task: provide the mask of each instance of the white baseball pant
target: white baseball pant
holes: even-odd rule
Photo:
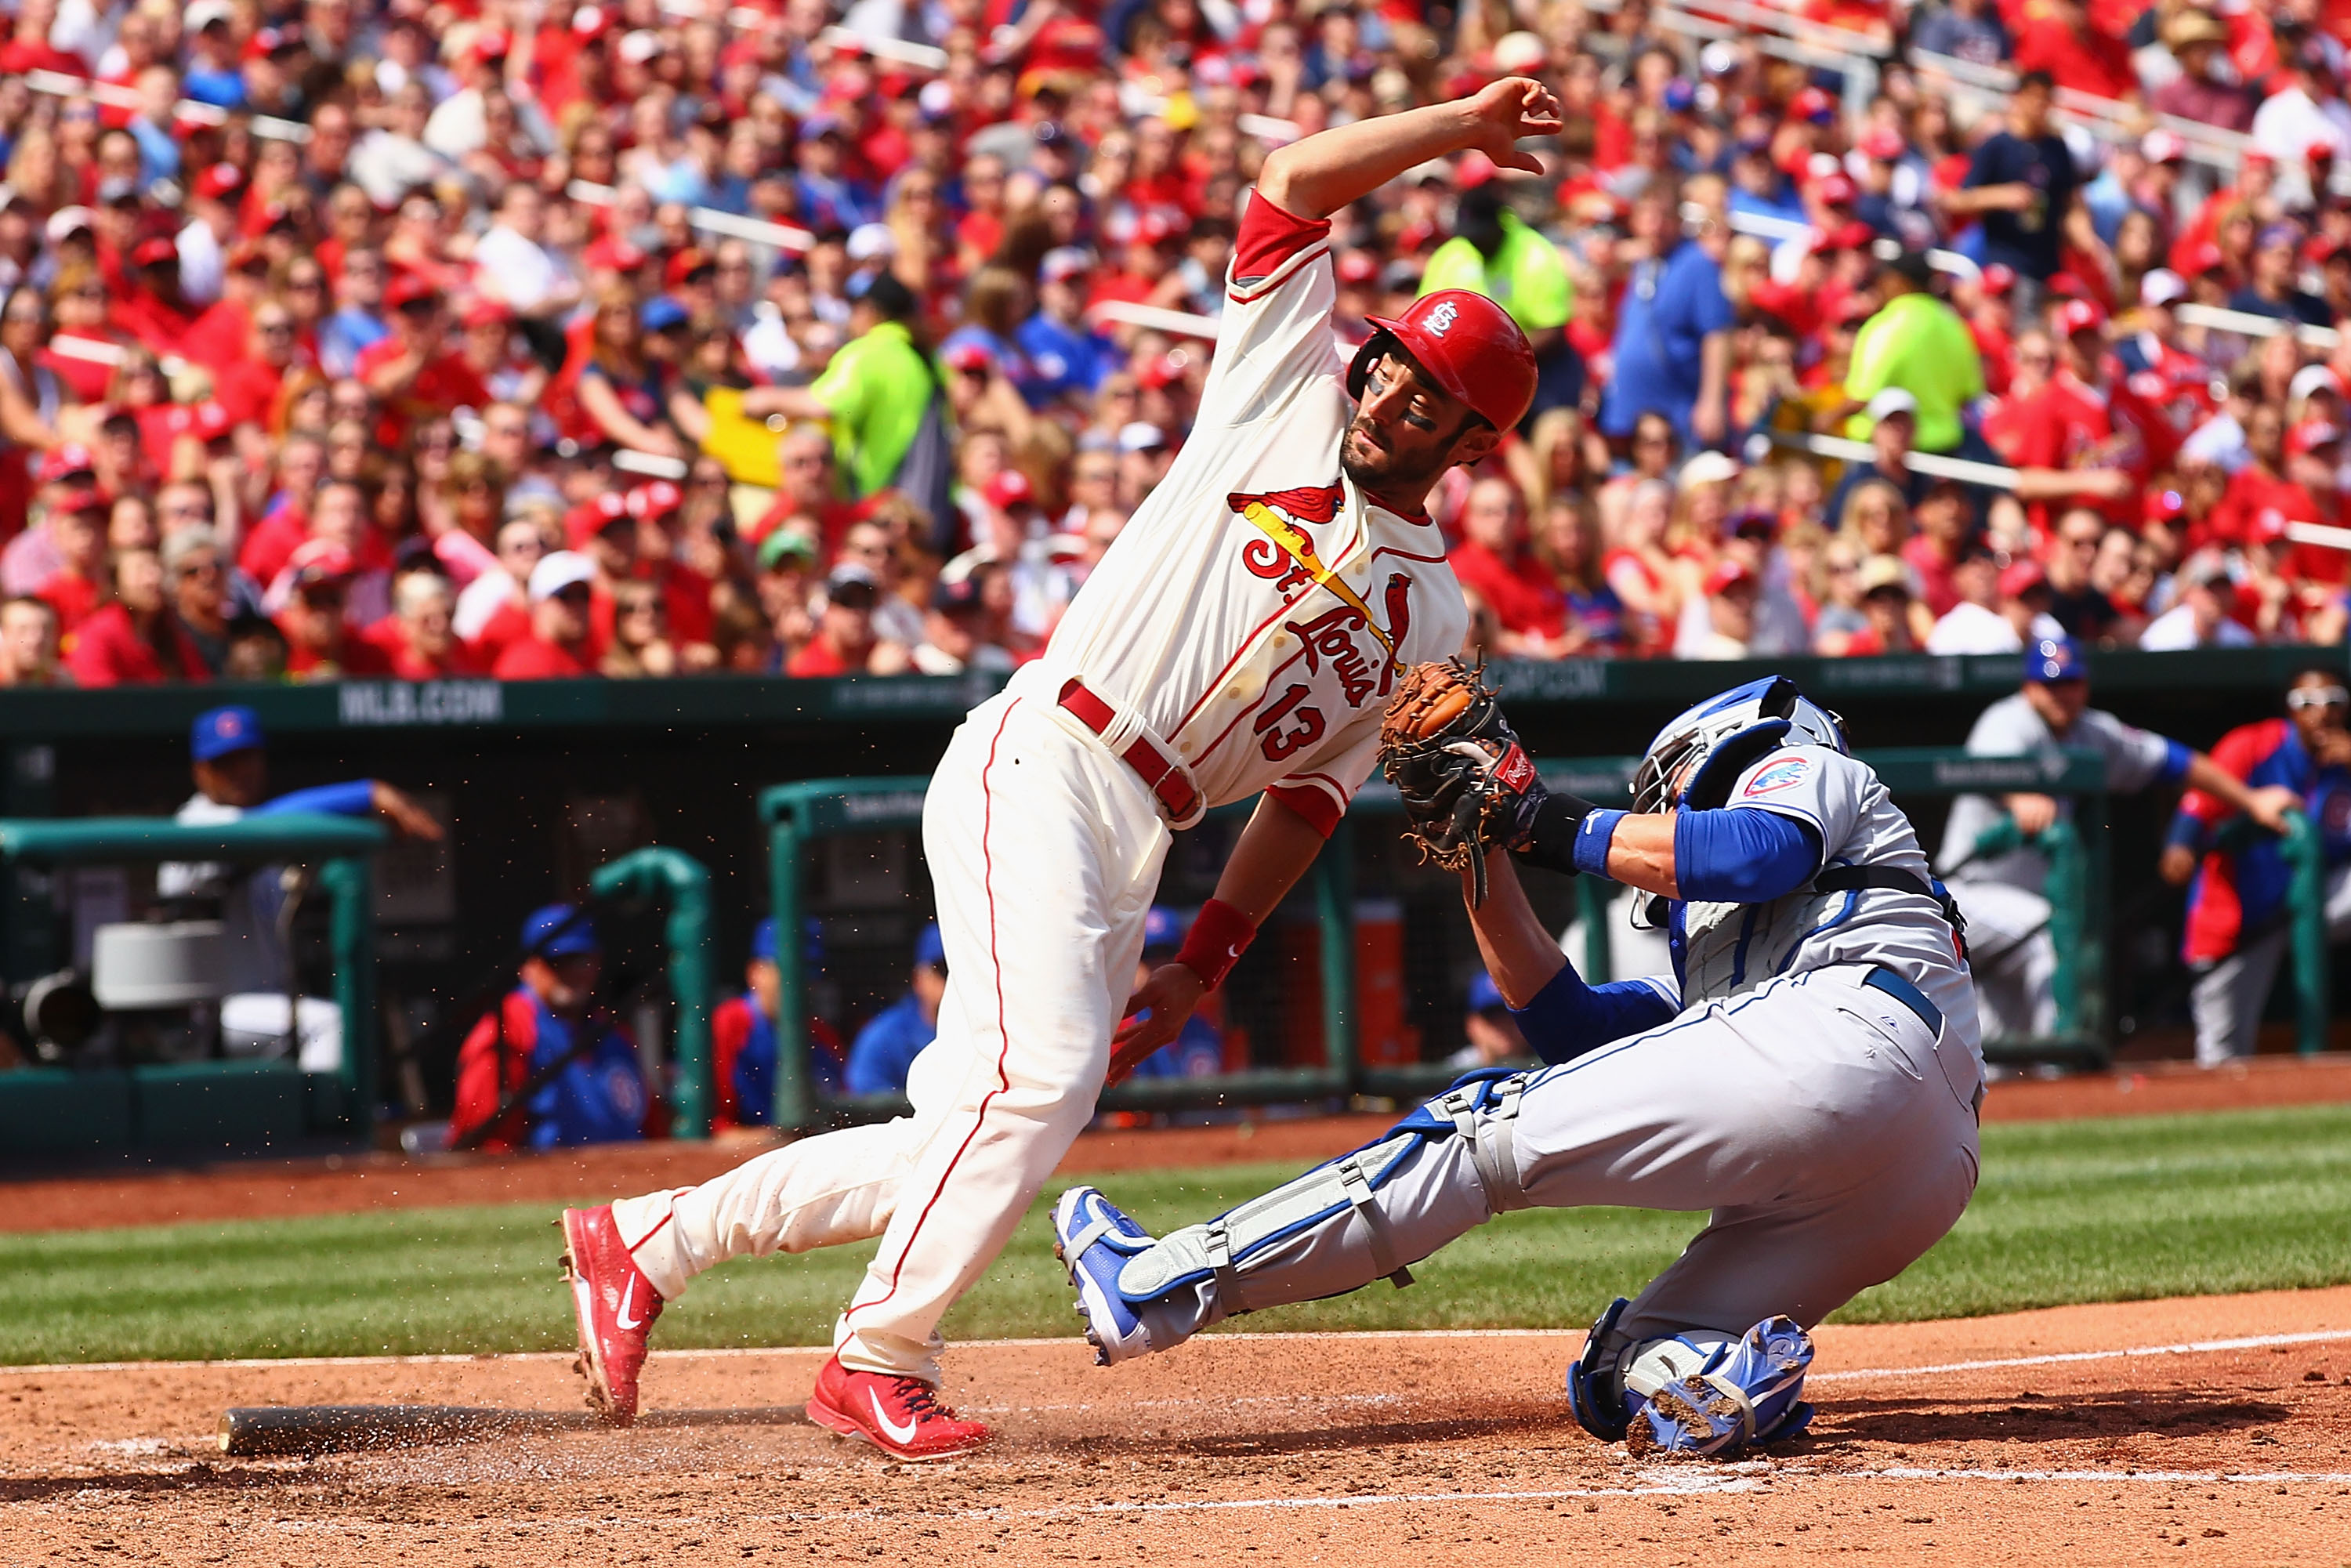
[[[2056,1032],[2055,992],[2056,952],[2049,929],[2052,904],[2042,894],[2010,883],[1990,880],[1959,880],[1947,884],[1967,923],[1970,968],[1976,983],[1983,1040],[2048,1036]]]
[[[2191,997],[2198,1065],[2209,1068],[2253,1054],[2262,1012],[2279,968],[2291,945],[2291,926],[2282,922],[2241,941],[2237,951],[2207,966],[2199,966]],[[2327,940],[2331,946],[2351,936],[2351,864],[2330,870],[2324,890]]]
[[[996,1256],[1091,1115],[1107,1071],[1112,1034],[1131,992],[1144,930],[1171,835],[1139,776],[1055,704],[1044,682],[1019,683],[967,716],[939,764],[925,799],[923,829],[948,969],[937,1037],[910,1071],[911,1116],[795,1141],[701,1186],[616,1202],[613,1216],[639,1266],[664,1300],[674,1300],[693,1276],[726,1260],[884,1238],[864,1280],[835,1325],[835,1349],[847,1368],[938,1381],[939,1318]]]

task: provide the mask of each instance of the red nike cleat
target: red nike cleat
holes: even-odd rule
[[[974,1451],[989,1440],[989,1429],[982,1423],[961,1419],[937,1400],[935,1388],[915,1377],[851,1371],[835,1357],[824,1364],[805,1410],[812,1421],[837,1433],[863,1439],[901,1459],[914,1461],[945,1459]]]
[[[609,1204],[588,1209],[566,1209],[560,1220],[567,1248],[562,1261],[572,1292],[581,1355],[574,1366],[589,1379],[588,1402],[609,1424],[629,1427],[637,1415],[639,1376],[646,1354],[649,1331],[664,1304],[622,1244]]]

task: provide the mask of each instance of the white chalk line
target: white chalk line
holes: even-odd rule
[[[2350,1341],[2351,1329],[2312,1331],[1917,1365],[1813,1372],[1810,1382],[1878,1380],[2033,1366],[2150,1357],[2175,1356]],[[237,1370],[451,1365],[569,1361],[576,1351],[254,1358],[183,1361],[160,1360],[44,1364],[0,1366],[0,1375],[61,1375],[183,1369]],[[1204,1336],[1204,1341],[1283,1341],[1296,1346],[1321,1341],[1390,1341],[1524,1338],[1582,1338],[1581,1330],[1458,1330],[1353,1331],[1305,1333],[1236,1333]],[[690,1348],[653,1352],[653,1362],[827,1354],[823,1346]],[[960,1342],[959,1349],[1079,1347],[1083,1342],[1075,1338],[1011,1338]],[[1086,1406],[1025,1406],[1024,1408],[1082,1408]]]
[[[575,1531],[628,1528],[735,1528],[767,1525],[835,1525],[879,1520],[898,1523],[1008,1521],[1147,1517],[1151,1515],[1516,1504],[1603,1499],[1765,1494],[1782,1486],[1844,1481],[2016,1485],[2316,1486],[2351,1488],[2351,1472],[2058,1469],[1896,1467],[1847,1470],[1817,1470],[1750,1460],[1740,1465],[1651,1467],[1635,1481],[1614,1485],[1516,1490],[1386,1493],[1075,1503],[1036,1509],[797,1511],[760,1514],[507,1518],[493,1521],[413,1521],[396,1523],[358,1520],[256,1520],[241,1525],[285,1533],[393,1534],[413,1541],[420,1530],[471,1534]],[[118,1501],[115,1494],[92,1492],[69,1500]]]
[[[1947,1363],[1915,1366],[1817,1372],[1809,1375],[1807,1383],[1906,1377],[2122,1359],[2176,1356],[2351,1340],[2351,1330],[2314,1331],[2182,1343],[2172,1344],[2037,1354],[2029,1356]]]
[[[74,1373],[141,1371],[173,1368],[207,1369],[317,1368],[426,1365],[568,1361],[579,1354],[574,1350],[538,1352],[425,1354],[81,1362],[0,1365],[0,1375],[61,1375]],[[1202,1336],[1203,1342],[1434,1340],[1520,1338],[1582,1340],[1582,1330],[1504,1328],[1371,1331],[1318,1331],[1305,1333],[1219,1333]],[[831,1347],[819,1344],[789,1346],[703,1347],[654,1350],[649,1355],[655,1362],[799,1355],[828,1356]],[[1086,1343],[1080,1335],[958,1341],[950,1349],[977,1350],[1058,1347],[1082,1348]]]

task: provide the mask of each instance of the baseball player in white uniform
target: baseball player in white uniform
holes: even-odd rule
[[[807,1406],[814,1421],[914,1460],[969,1451],[987,1432],[937,1402],[939,1318],[991,1261],[1113,1080],[1171,1039],[1311,862],[1374,761],[1381,709],[1399,670],[1460,647],[1467,611],[1424,499],[1447,466],[1480,461],[1529,407],[1537,374],[1530,345],[1504,311],[1480,296],[1454,290],[1426,296],[1343,363],[1333,335],[1328,215],[1426,159],[1478,149],[1504,167],[1538,168],[1515,141],[1559,130],[1555,99],[1535,81],[1510,78],[1469,99],[1338,127],[1270,153],[1242,220],[1201,414],[1173,466],[1092,572],[1039,660],[967,716],[935,772],[923,822],[949,975],[936,1040],[913,1064],[910,1117],[795,1142],[705,1184],[564,1214],[568,1262],[591,1401],[620,1423],[633,1418],[647,1331],[659,1306],[723,1260],[883,1238],[867,1275],[836,1324],[834,1351]],[[1169,837],[1214,806],[1262,796],[1177,958],[1129,995]]]
[[[1953,801],[1936,861],[1966,917],[1986,1037],[2049,1036],[2055,1030],[2055,947],[2048,930],[2047,860],[2030,843],[1998,854],[1978,855],[1975,848],[1986,831],[2009,818],[2029,840],[2073,815],[2073,801],[2033,791],[1999,797],[1963,794]],[[2088,706],[2087,661],[2073,639],[2041,638],[2024,652],[2021,690],[1980,713],[1965,743],[1970,756],[2037,757],[2061,766],[2065,749],[2091,750],[2103,758],[2108,790],[2130,794],[2164,781],[2198,788],[2276,832],[2300,801],[2289,789],[2249,787],[2200,751]]]
[[[1154,1239],[1091,1187],[1071,1188],[1055,1205],[1056,1237],[1103,1363],[1165,1350],[1234,1313],[1349,1291],[1384,1276],[1409,1284],[1409,1266],[1503,1209],[1596,1206],[1712,1211],[1709,1221],[1677,1260],[1629,1303],[1619,1299],[1597,1322],[1566,1382],[1574,1416],[1593,1435],[1646,1450],[1720,1454],[1802,1429],[1810,1326],[1865,1287],[1893,1277],[1946,1233],[1966,1207],[1977,1179],[1980,1064],[1973,995],[1954,917],[1907,820],[1869,768],[1849,755],[1839,721],[1776,676],[1734,688],[1674,719],[1648,747],[1628,813],[1554,794],[1541,803],[1521,859],[1614,879],[1653,895],[1651,915],[1670,933],[1673,973],[1589,987],[1532,915],[1508,853],[1489,855],[1489,897],[1464,896],[1486,961],[1544,1069],[1473,1073],[1368,1145],[1210,1220]]]

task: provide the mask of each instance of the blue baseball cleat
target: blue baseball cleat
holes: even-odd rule
[[[1751,1445],[1797,1436],[1808,1426],[1813,1409],[1799,1401],[1804,1376],[1814,1352],[1806,1332],[1788,1317],[1777,1315],[1756,1325],[1740,1338],[1711,1347],[1695,1368],[1644,1389],[1627,1378],[1629,1421],[1625,1441],[1630,1454],[1703,1458],[1731,1455]]]
[[[1152,1348],[1146,1328],[1118,1290],[1118,1273],[1128,1260],[1155,1244],[1152,1237],[1092,1186],[1078,1186],[1062,1193],[1054,1208],[1055,1255],[1063,1262],[1079,1294],[1075,1306],[1086,1324],[1086,1340],[1095,1347],[1097,1364],[1107,1365],[1149,1354]]]

